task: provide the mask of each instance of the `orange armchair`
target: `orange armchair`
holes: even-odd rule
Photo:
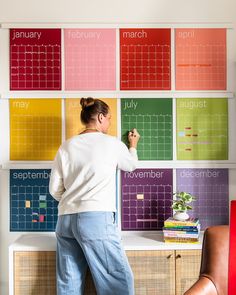
[[[227,295],[228,283],[228,266],[229,244],[229,226],[223,225],[221,226],[214,226],[207,228],[204,234],[201,260],[200,275],[198,280],[189,290],[184,293],[184,295]]]

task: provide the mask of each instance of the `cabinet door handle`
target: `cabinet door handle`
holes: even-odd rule
[[[169,259],[173,257],[173,254],[171,254],[167,256],[167,259]]]
[[[181,255],[179,253],[176,257],[176,259],[182,258],[181,257]]]

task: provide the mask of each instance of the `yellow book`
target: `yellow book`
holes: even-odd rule
[[[166,221],[165,219],[164,226],[166,227],[183,226],[197,226],[199,223],[199,219],[197,218],[189,218],[188,220],[184,221],[175,220],[173,217],[169,217]]]

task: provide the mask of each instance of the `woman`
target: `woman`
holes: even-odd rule
[[[59,215],[56,229],[57,245],[57,295],[83,294],[87,266],[89,266],[98,295],[106,295],[110,294],[125,295],[134,294],[133,276],[126,256],[121,244],[120,237],[115,221],[116,203],[116,168],[126,171],[133,171],[136,167],[138,161],[136,148],[140,137],[136,129],[128,132],[129,150],[124,143],[114,137],[107,135],[110,124],[111,116],[108,105],[99,99],[87,98],[82,98],[80,102],[82,107],[81,116],[81,121],[85,126],[84,131],[68,140],[60,146],[54,161],[49,187],[51,195],[59,202],[58,209]]]

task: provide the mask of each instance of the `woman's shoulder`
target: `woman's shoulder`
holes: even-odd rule
[[[114,144],[116,144],[120,142],[120,141],[117,137],[107,134],[102,134],[103,139]]]
[[[66,140],[62,143],[60,148],[63,150],[68,148],[67,147],[72,145],[76,143],[80,140],[80,136],[78,135],[74,135],[76,136],[73,136],[70,138]]]
[[[76,145],[80,143],[85,143],[86,141],[90,142],[90,141],[98,143],[100,141],[101,144],[106,144],[112,146],[115,148],[121,145],[123,145],[122,144],[121,140],[114,136],[108,134],[100,133],[96,133],[90,134],[92,133],[88,133],[86,134],[80,135],[76,135],[68,139],[63,143],[62,142],[61,148],[66,150],[71,146]]]

